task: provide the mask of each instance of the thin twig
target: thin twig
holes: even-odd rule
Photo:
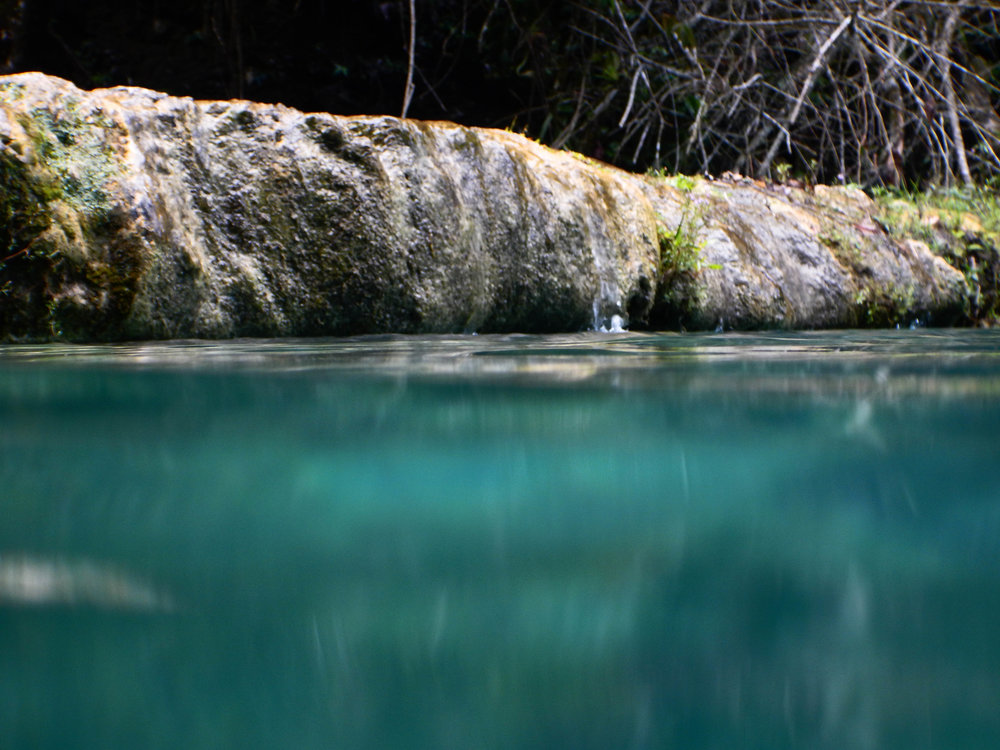
[[[409,0],[409,33],[408,56],[408,63],[406,81],[401,116],[402,118],[406,118],[409,108],[414,88],[413,83],[413,77],[415,58],[415,43],[416,29],[415,6],[415,0]]]
[[[951,72],[952,62],[948,55],[954,34],[955,26],[967,0],[957,0],[946,20],[943,33],[939,39],[937,48],[939,64],[945,96],[952,139],[955,145],[955,153],[959,174],[966,185],[972,185],[973,181],[968,163],[958,110],[957,98],[954,88]]]

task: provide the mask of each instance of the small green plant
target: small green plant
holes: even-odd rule
[[[702,267],[702,253],[706,241],[698,236],[697,226],[703,219],[703,208],[693,203],[689,203],[682,212],[681,220],[671,230],[664,221],[657,222],[657,234],[660,253],[660,272],[666,277],[675,277],[682,274],[695,275]]]
[[[692,192],[696,188],[697,182],[695,178],[687,175],[678,174],[673,177],[671,181],[674,187],[683,193],[687,194]]]
[[[698,184],[698,178],[694,176],[672,173],[665,167],[651,168],[646,171],[647,176],[662,180],[682,193],[686,195],[692,193],[696,188]]]

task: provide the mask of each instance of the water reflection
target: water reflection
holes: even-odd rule
[[[791,748],[994,747],[999,739],[1000,502],[994,474],[996,425],[1000,423],[996,334],[975,332],[917,334],[777,334],[759,337],[634,335],[555,337],[386,338],[327,342],[250,342],[7,349],[0,356],[0,716],[14,746],[51,747],[646,747]]]
[[[176,605],[171,597],[123,571],[88,560],[70,561],[58,559],[37,559],[7,552],[0,559],[0,606],[9,604],[35,606],[93,606],[102,608],[159,611],[172,611]]]
[[[977,394],[994,397],[1000,394],[996,333],[988,330],[932,331],[730,333],[717,335],[627,333],[611,335],[591,332],[572,335],[395,336],[386,335],[341,339],[181,341],[93,345],[21,345],[0,347],[0,366],[34,365],[173,371],[307,372],[511,382],[549,385],[587,383],[600,387],[673,388],[681,386],[712,391],[734,389],[742,393],[856,394],[967,396]]]

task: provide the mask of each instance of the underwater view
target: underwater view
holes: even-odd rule
[[[557,336],[442,336],[0,347],[0,748],[20,748],[615,748],[962,748],[1000,748],[1000,330],[723,334],[587,333]]]

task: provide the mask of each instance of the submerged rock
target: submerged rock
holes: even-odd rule
[[[563,331],[609,327],[617,314],[626,324],[696,328],[882,325],[920,317],[943,323],[960,316],[967,294],[962,276],[919,244],[894,241],[873,222],[864,194],[846,189],[781,192],[756,184],[655,179],[632,175],[567,152],[554,151],[510,132],[383,117],[340,117],[242,101],[200,102],[127,86],[86,92],[58,79],[35,73],[0,78],[0,336],[12,339],[102,340],[198,337],[339,335],[382,332]]]

